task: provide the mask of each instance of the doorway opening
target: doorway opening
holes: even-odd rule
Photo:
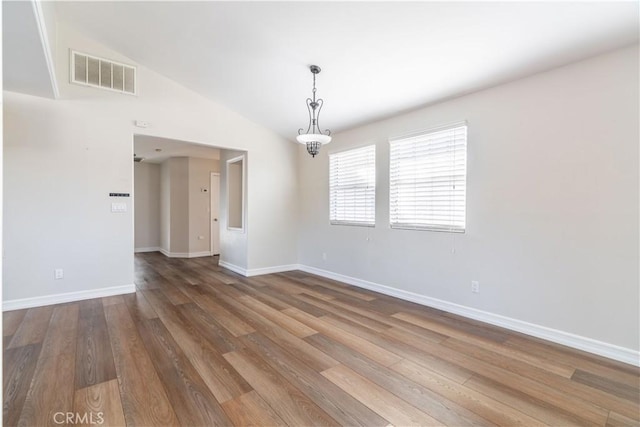
[[[217,265],[220,252],[220,154],[224,149],[190,142],[145,135],[134,135],[133,147],[134,155],[134,190],[133,195],[134,217],[134,253],[156,252],[170,258],[196,258],[209,259]]]

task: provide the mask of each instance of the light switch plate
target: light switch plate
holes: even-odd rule
[[[127,204],[122,202],[113,202],[115,203],[111,203],[111,212],[114,213],[122,213],[127,212]]]

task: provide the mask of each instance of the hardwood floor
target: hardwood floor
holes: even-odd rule
[[[217,266],[215,258],[171,259],[156,253],[136,255],[136,294],[126,295],[4,313],[3,334],[3,425],[97,425],[160,426],[267,425],[271,426],[344,425],[352,426],[467,425],[640,426],[640,373],[638,368],[301,272],[291,272],[246,278]]]

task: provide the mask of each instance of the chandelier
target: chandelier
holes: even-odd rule
[[[316,65],[311,65],[310,70],[313,75],[313,89],[312,94],[313,98],[307,98],[306,103],[309,114],[309,124],[307,130],[303,133],[304,128],[299,128],[296,140],[300,143],[306,145],[308,153],[315,157],[323,144],[327,144],[331,142],[331,133],[328,129],[322,132],[319,125],[319,115],[324,101],[320,98],[316,99],[316,76],[322,69]]]

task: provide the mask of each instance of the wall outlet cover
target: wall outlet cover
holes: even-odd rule
[[[471,291],[474,293],[479,293],[480,291],[480,285],[478,281],[471,281]]]

